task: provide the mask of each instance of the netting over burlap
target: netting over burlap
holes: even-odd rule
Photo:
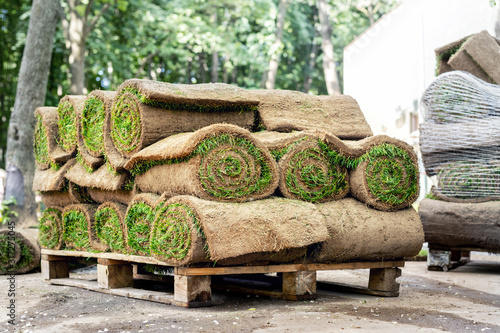
[[[438,196],[464,200],[482,199],[483,200],[500,199],[500,127],[500,86],[487,83],[465,72],[455,71],[442,74],[427,88],[423,95],[421,103],[424,111],[424,122],[421,126],[420,143],[424,164],[428,176],[437,176],[435,191]]]

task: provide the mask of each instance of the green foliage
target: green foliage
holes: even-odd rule
[[[76,209],[65,212],[62,216],[62,221],[64,228],[63,240],[67,247],[75,249],[81,249],[85,250],[90,249],[90,241],[88,233],[88,222],[86,217],[84,213],[79,210]]]
[[[204,240],[204,237],[200,224],[193,210],[188,205],[177,203],[167,205],[159,205],[154,212],[155,217],[152,228],[153,231],[151,239],[151,253],[160,258],[182,260],[188,254],[192,244],[192,225]]]
[[[60,223],[62,218],[62,215],[60,211],[54,208],[49,207],[42,212],[39,223],[39,240],[41,245],[49,249],[53,249],[57,247],[62,236],[62,232]]]
[[[86,100],[84,108],[82,112],[82,119],[81,126],[83,142],[87,150],[96,153],[104,153],[104,141],[103,128],[105,116],[105,112],[104,103],[98,97],[91,97]]]
[[[413,200],[418,193],[419,175],[418,168],[412,160],[406,151],[391,144],[385,143],[372,148],[362,156],[361,160],[368,161],[366,169],[366,175],[367,185],[371,193],[381,201],[396,206]]]
[[[3,200],[0,204],[0,225],[3,224],[7,224],[13,217],[17,217],[18,215],[17,211],[12,210],[10,206],[13,205],[17,205],[17,200],[13,197],[9,198],[11,199]]]
[[[108,245],[111,250],[115,251],[124,252],[126,248],[120,220],[118,213],[110,207],[105,207],[96,211],[95,215],[95,219],[94,230],[97,237],[101,243]]]
[[[149,255],[150,251],[150,230],[154,217],[152,207],[144,202],[136,202],[130,206],[124,221],[128,234],[128,244],[133,254],[144,254]]]
[[[76,146],[77,142],[76,115],[75,111],[72,105],[69,101],[64,101],[59,103],[57,111],[58,113],[58,128],[59,140],[58,144],[66,151],[69,151]]]

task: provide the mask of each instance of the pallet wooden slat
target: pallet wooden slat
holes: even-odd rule
[[[43,249],[42,254],[42,275],[49,283],[83,288],[104,293],[186,307],[211,306],[212,288],[263,295],[291,300],[302,300],[313,299],[317,297],[317,284],[329,286],[329,283],[316,281],[316,270],[370,269],[370,275],[368,288],[357,288],[357,290],[368,294],[386,296],[397,296],[399,292],[399,284],[396,280],[401,274],[399,267],[404,267],[404,261],[399,260],[379,262],[362,262],[327,264],[308,263],[259,266],[199,267],[173,267],[153,258],[141,256],[132,256],[114,253],[97,253],[81,251],[57,251]],[[151,264],[167,267],[168,271],[172,271],[174,275],[167,279],[161,278],[152,278],[147,280],[160,280],[173,282],[173,293],[151,291],[134,288],[134,278],[143,278],[148,276],[138,273],[137,264]],[[97,258],[97,281],[78,280],[69,278],[69,262],[81,257],[92,258]],[[230,280],[232,276],[245,277],[250,278],[250,288],[246,285],[236,285],[216,283],[212,286],[212,276]],[[267,273],[278,273],[278,276],[269,277],[273,282],[274,287],[270,289],[260,288],[270,281],[258,281]],[[280,281],[280,285],[275,284]]]

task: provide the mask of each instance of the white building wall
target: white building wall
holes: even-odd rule
[[[410,141],[409,112],[419,112],[415,108],[424,90],[434,80],[436,67],[435,49],[465,36],[487,30],[494,37],[494,26],[498,9],[490,5],[490,0],[405,0],[394,10],[385,16],[356,40],[344,49],[344,93],[353,97],[357,100],[375,134],[386,134]]]

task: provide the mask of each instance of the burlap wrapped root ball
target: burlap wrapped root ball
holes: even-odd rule
[[[351,194],[357,199],[377,209],[385,211],[393,211],[409,207],[418,198],[419,192],[419,171],[417,157],[414,149],[403,141],[383,136],[374,136],[358,142],[351,142],[350,145],[360,147],[365,153],[358,158],[358,164],[356,168],[350,172],[350,176]]]
[[[124,82],[119,88],[111,111],[107,116],[105,131],[106,140],[110,139],[114,147],[106,143],[107,154],[108,158],[115,169],[121,168],[126,160],[145,147],[157,141],[174,134],[192,131],[216,123],[225,123],[234,124],[244,128],[251,129],[254,124],[254,114],[258,101],[242,97],[243,89],[225,84],[203,84],[193,85],[173,84],[147,80],[132,79]]]
[[[63,207],[47,207],[42,213],[39,222],[39,241],[42,248],[47,249],[58,250],[62,249],[63,245],[63,232],[62,217],[62,213]]]
[[[112,252],[125,253],[127,249],[124,228],[125,227],[124,222],[127,210],[127,206],[118,203],[110,202],[105,202],[98,207],[95,213],[94,220],[95,220],[94,227],[94,231],[97,242],[101,244],[101,248],[109,250]]]
[[[158,204],[156,217],[152,227],[151,252],[156,258],[178,265],[210,260],[219,264],[239,265],[257,261],[278,262],[290,262],[306,255],[307,247],[327,239],[327,232],[323,217],[318,212],[315,206],[310,203],[282,198],[273,198],[241,203],[226,203],[206,200],[190,196],[177,196]]]
[[[104,123],[106,112],[110,112],[110,107],[117,92],[107,91],[93,90],[87,97],[81,113],[77,119],[77,126],[78,150],[80,161],[90,171],[94,170],[104,163],[104,155],[105,151],[104,142]]]
[[[154,217],[154,212],[159,196],[151,193],[143,193],[135,196],[130,203],[126,211],[123,230],[125,235],[127,249],[127,253],[137,255],[150,256],[150,243],[151,227]]]
[[[166,192],[172,195],[193,195],[198,197],[212,200],[236,202],[266,198],[274,192],[278,185],[277,165],[274,159],[267,149],[246,130],[234,125],[222,124],[215,124],[191,133],[183,133],[166,138],[146,148],[134,155],[125,166],[135,177],[135,183],[141,191],[161,194]]]
[[[0,230],[0,275],[9,274],[23,274],[31,271],[40,264],[40,249],[35,239],[29,235],[26,231],[22,231]]]
[[[35,161],[37,169],[44,170],[49,168],[58,169],[63,164],[72,158],[72,153],[65,152],[58,144],[59,136],[58,131],[57,112],[57,108],[53,107],[41,107],[36,109],[35,113],[36,121],[34,136],[34,149]]]

